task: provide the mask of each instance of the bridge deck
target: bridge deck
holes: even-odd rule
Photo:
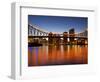
[[[48,37],[53,38],[63,38],[65,37],[63,36],[28,36],[28,38],[50,38]],[[68,36],[64,38],[76,38],[88,39],[87,37],[80,37],[74,36],[76,37]]]

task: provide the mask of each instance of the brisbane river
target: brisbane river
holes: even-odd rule
[[[41,66],[56,65],[66,65],[81,64],[87,64],[88,62],[88,45],[62,45],[56,46],[52,45],[48,46],[44,45],[43,46],[35,47],[28,47],[28,66]]]

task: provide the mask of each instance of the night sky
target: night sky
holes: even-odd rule
[[[58,33],[56,32],[61,33],[67,31],[68,33],[69,29],[74,28],[76,33],[81,32],[87,29],[88,25],[88,18],[84,17],[75,17],[65,16],[67,17],[61,16],[44,16],[40,15],[42,16],[38,15],[28,15],[28,23],[34,25],[34,24],[47,31],[51,32],[55,32]]]

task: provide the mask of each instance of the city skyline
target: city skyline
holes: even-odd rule
[[[68,33],[69,29],[74,28],[76,33],[82,32],[83,31],[87,29],[88,27],[88,18],[86,17],[71,17],[65,16],[67,17],[63,16],[49,16],[35,15],[28,15],[28,22],[29,24],[36,25],[40,28],[45,30],[49,32],[53,32],[58,33],[59,31],[59,33],[67,31]]]
[[[50,16],[28,15],[28,67],[37,66],[45,66],[62,65],[69,65],[84,64],[88,64],[88,28],[88,18],[84,17],[71,17],[65,16],[67,17],[61,16]]]

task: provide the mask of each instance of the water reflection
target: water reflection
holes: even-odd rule
[[[63,46],[65,45],[57,46],[51,45],[49,46],[33,47],[29,47],[28,50],[28,66],[37,66],[52,65],[61,65],[76,64],[87,64],[88,62],[88,49],[87,45],[79,46],[81,45],[67,45]]]

